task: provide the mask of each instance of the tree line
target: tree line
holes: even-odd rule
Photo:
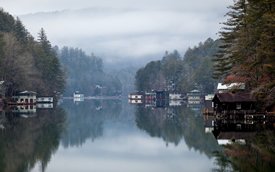
[[[31,90],[36,92],[41,95],[53,95],[64,90],[65,84],[65,76],[62,68],[57,56],[56,52],[47,38],[45,31],[43,28],[39,31],[37,40],[29,33],[22,23],[19,18],[15,18],[0,8],[0,80],[4,81],[6,89],[6,96],[11,96],[18,91]]]
[[[70,96],[76,91],[80,91],[80,92],[90,96],[97,96],[106,95],[110,96],[117,95],[121,95],[122,85],[119,79],[112,75],[104,73],[104,64],[102,58],[96,56],[92,53],[91,55],[87,55],[83,50],[78,48],[64,47],[60,49],[56,46],[56,50],[58,53],[58,57],[63,67],[64,67],[67,78],[66,88],[64,93],[66,96]]]
[[[22,23],[19,18],[15,18],[0,8],[0,81],[4,81],[6,89],[6,96],[8,97],[13,95],[18,91],[30,90],[36,92],[40,95],[53,95],[57,93],[63,93],[68,96],[71,96],[75,91],[79,91],[88,95],[120,95],[121,93],[122,85],[119,79],[114,76],[105,73],[103,69],[104,67],[103,60],[93,54],[88,55],[82,50],[78,48],[64,47],[60,49],[56,46],[52,46],[50,42],[47,38],[46,32],[43,28],[39,31],[37,40],[29,33]]]
[[[161,60],[149,62],[145,67],[138,70],[136,74],[136,88],[141,91],[161,90],[165,90],[181,92],[186,92],[190,91],[194,89],[199,89],[206,93],[212,93],[217,82],[212,78],[213,68],[213,60],[215,53],[217,53],[220,42],[219,40],[214,40],[209,38],[204,42],[199,43],[199,45],[192,48],[189,48],[183,56],[180,55],[176,49],[173,53],[166,52]]]

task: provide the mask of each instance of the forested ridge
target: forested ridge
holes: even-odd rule
[[[60,49],[56,46],[52,46],[50,42],[47,38],[46,32],[43,28],[39,31],[37,40],[29,33],[22,23],[19,18],[15,18],[1,8],[0,13],[0,80],[5,81],[6,92],[6,96],[10,96],[19,91],[29,90],[34,91],[41,95],[52,95],[64,92],[65,95],[70,96],[76,91],[79,91],[88,95],[120,95],[121,91],[122,85],[119,79],[103,71],[104,64],[102,59],[92,54],[88,55],[82,50],[78,48],[64,47]]]
[[[17,91],[29,90],[38,92],[41,95],[52,95],[63,91],[65,86],[65,76],[60,63],[57,57],[57,55],[51,44],[47,38],[46,34],[43,28],[39,31],[37,40],[29,33],[22,23],[19,18],[15,18],[0,8],[0,80],[3,80],[6,88],[6,96],[11,96]]]
[[[212,93],[214,89],[216,82],[212,77],[213,69],[213,60],[215,53],[217,53],[220,42],[219,40],[214,41],[213,39],[209,38],[204,42],[199,43],[199,45],[192,48],[189,48],[183,56],[180,55],[176,49],[173,53],[166,52],[161,60],[157,61],[153,61],[149,63],[143,68],[139,69],[136,74],[136,85],[137,89],[141,91],[160,90],[165,90],[181,92],[187,92],[193,89],[197,88],[206,93]]]

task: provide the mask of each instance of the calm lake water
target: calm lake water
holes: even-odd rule
[[[212,132],[205,132],[204,119],[200,111],[195,111],[185,107],[169,108],[146,108],[139,106],[129,105],[127,102],[121,101],[102,100],[98,101],[92,100],[76,103],[71,100],[64,100],[56,109],[37,109],[36,115],[30,116],[22,116],[6,112],[2,112],[0,120],[1,124],[0,155],[0,171],[16,172],[20,171],[73,172],[77,171],[86,172],[94,171],[99,172],[118,172],[122,171],[133,172],[181,172],[186,171],[190,172],[211,171],[232,171],[233,167],[223,155],[224,147],[220,147]]]

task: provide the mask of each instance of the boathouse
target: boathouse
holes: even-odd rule
[[[255,103],[256,105],[256,100],[248,93],[244,93],[241,92],[237,93],[219,93],[215,94],[214,99],[213,97],[214,111],[217,113],[241,112],[243,113],[247,112],[251,112],[255,111],[256,108]]]

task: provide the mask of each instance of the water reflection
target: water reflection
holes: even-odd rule
[[[274,124],[267,121],[253,122],[242,122],[235,120],[227,120],[204,116],[200,113],[184,106],[167,107],[159,108],[152,106],[131,106],[122,101],[102,100],[90,100],[76,103],[72,100],[65,100],[60,106],[54,109],[40,108],[36,107],[34,112],[26,112],[27,108],[23,107],[23,111],[19,111],[21,107],[0,112],[0,171],[9,171],[13,172],[22,171],[127,171],[156,171],[160,172],[171,171],[267,171],[274,169],[275,136],[273,128]],[[220,140],[230,140],[234,144],[220,145]],[[237,140],[245,140],[245,142],[237,142]]]
[[[203,125],[203,119],[201,115],[197,115],[194,111],[188,108],[184,107],[180,107],[152,108],[146,108],[139,106],[136,110],[136,120],[137,126],[141,129],[146,131],[150,136],[155,137],[159,137],[163,139],[167,144],[172,143],[177,146],[183,138],[189,149],[193,149],[205,154],[209,157],[211,157],[212,153],[219,150],[218,144],[211,133],[205,133]]]
[[[50,161],[52,155],[58,148],[59,142],[63,128],[63,126],[65,119],[65,112],[61,108],[51,109],[37,109],[34,107],[30,108],[31,107],[16,107],[6,111],[2,111],[0,114],[1,131],[0,132],[0,171],[14,172],[21,171],[28,171],[34,167],[38,163],[43,172],[47,165]],[[28,118],[31,116],[33,118]]]
[[[62,104],[62,106],[66,111],[67,114],[66,129],[62,137],[62,142],[63,146],[67,148],[71,146],[80,146],[85,143],[88,138],[93,141],[97,138],[103,136],[103,125],[106,120],[110,120],[118,117],[121,111],[122,106],[120,101],[108,101],[96,100],[94,101],[87,101],[79,102],[75,105],[73,101],[68,101]]]
[[[219,166],[219,168],[214,170],[220,171],[227,169],[241,171],[274,171],[275,165],[275,125],[275,121],[273,116],[268,116],[270,117],[236,119],[231,117],[226,119],[217,117],[205,118],[207,122],[208,120],[212,121],[212,131],[219,144],[224,148],[224,152],[218,152],[215,154],[216,162]],[[204,123],[209,125],[209,122]]]

